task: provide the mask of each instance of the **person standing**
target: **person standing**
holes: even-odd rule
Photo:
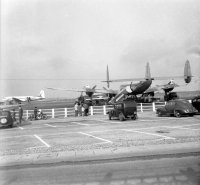
[[[20,104],[19,109],[19,125],[21,125],[23,114],[23,110]]]
[[[75,117],[79,116],[78,115],[78,103],[76,102],[74,107],[75,113]]]
[[[89,107],[88,104],[85,103],[84,106],[84,116],[87,116],[88,115],[88,111]]]
[[[37,116],[38,110],[36,106],[34,109],[34,116],[35,120],[37,120]]]
[[[12,116],[14,123],[16,120],[16,113],[14,108],[12,112]]]
[[[82,103],[81,108],[82,115],[83,117],[85,113],[85,109],[83,104]]]

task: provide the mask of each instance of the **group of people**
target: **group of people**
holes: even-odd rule
[[[88,116],[89,108],[88,104],[84,103],[82,103],[76,102],[74,106],[75,113],[75,117],[80,116]]]

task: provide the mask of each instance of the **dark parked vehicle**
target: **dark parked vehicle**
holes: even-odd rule
[[[137,119],[137,103],[133,100],[131,99],[127,99],[123,101],[123,102],[115,104],[113,109],[107,112],[107,113],[109,117],[109,121],[110,119],[111,121],[112,117],[116,117],[117,118],[121,121],[123,121],[128,118],[135,119],[133,120]]]
[[[0,113],[0,127],[13,127],[13,120],[11,114],[11,112],[7,110],[1,110]]]
[[[192,103],[193,107],[195,107],[198,111],[199,113],[200,111],[200,96],[198,96],[192,99]]]
[[[164,107],[160,108],[157,109],[156,112],[158,116],[167,115],[174,115],[176,117],[180,117],[186,115],[192,116],[198,111],[192,106],[193,105],[186,100],[180,99],[174,99],[176,100],[172,100],[168,101]]]

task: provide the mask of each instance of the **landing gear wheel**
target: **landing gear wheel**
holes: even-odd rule
[[[177,111],[175,109],[174,114],[174,116],[178,118],[182,117],[181,116],[181,114]]]

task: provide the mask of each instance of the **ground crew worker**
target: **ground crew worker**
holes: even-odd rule
[[[83,117],[85,113],[85,109],[83,104],[82,103],[81,108],[82,115]]]
[[[20,104],[19,109],[19,125],[21,125],[23,114],[23,110]]]
[[[34,116],[35,120],[37,120],[37,116],[38,110],[36,106],[34,109]]]
[[[88,115],[88,111],[90,110],[88,110],[89,108],[89,107],[85,102],[84,107],[84,116],[87,116]]]
[[[80,107],[82,107],[81,103],[78,103],[78,116],[82,116],[82,108]]]
[[[14,108],[12,112],[12,116],[14,123],[16,120],[16,113]]]
[[[75,117],[79,116],[78,115],[78,103],[76,102],[74,107],[75,113]]]

